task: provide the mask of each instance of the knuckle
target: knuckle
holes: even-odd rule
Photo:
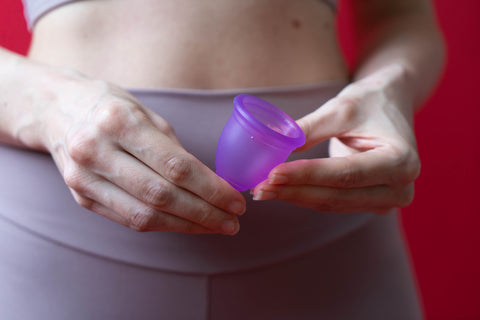
[[[396,149],[394,153],[394,158],[392,162],[394,163],[394,169],[391,175],[391,185],[404,185],[412,182],[418,177],[420,173],[421,165],[418,153],[412,150],[406,146],[404,146]]]
[[[98,106],[92,115],[92,120],[98,128],[104,132],[110,132],[115,131],[119,128],[124,126],[126,121],[128,112],[125,107],[125,104],[120,101],[111,101],[104,103],[100,106]]]
[[[409,182],[413,181],[419,177],[421,169],[421,162],[417,152],[411,152],[406,164],[407,178]]]
[[[165,174],[167,179],[171,181],[176,184],[180,184],[186,181],[190,176],[192,172],[192,166],[191,162],[186,156],[177,155],[172,157],[165,162],[164,169]]]
[[[349,96],[347,97],[343,97],[339,98],[338,104],[340,106],[342,122],[346,123],[350,122],[357,117],[358,113],[358,109],[357,106],[359,102],[359,99],[354,96]]]
[[[408,206],[413,202],[414,198],[414,187],[412,183],[405,188],[399,192],[397,207],[404,207]]]
[[[77,199],[76,200],[79,205],[84,208],[88,210],[92,210],[94,205],[94,201],[90,199],[80,196],[75,198]]]
[[[297,161],[295,162],[299,164],[299,168],[295,173],[296,177],[301,181],[305,184],[310,184],[315,185],[321,178],[319,180],[318,175],[318,169],[316,168],[316,164],[312,163],[311,160],[295,160]]]
[[[203,203],[198,206],[198,213],[196,218],[196,222],[201,225],[209,225],[211,220],[212,220],[213,210],[211,206],[206,203]]]
[[[211,187],[208,193],[207,197],[207,201],[210,203],[215,204],[219,204],[223,202],[224,196],[223,189],[219,187]]]
[[[165,120],[161,118],[160,118],[156,121],[156,125],[159,130],[168,136],[173,135],[175,135],[175,131],[173,127]]]
[[[70,166],[65,168],[63,176],[64,176],[64,180],[67,186],[77,192],[82,193],[86,190],[86,184],[84,174],[78,167]]]
[[[173,197],[172,196],[172,191],[166,186],[162,184],[158,183],[153,184],[147,184],[143,193],[146,202],[150,205],[157,208],[164,208],[169,206],[172,202]]]
[[[339,172],[339,177],[338,181],[340,187],[350,187],[358,184],[359,177],[357,172],[354,169],[351,164],[347,161],[345,161],[345,163],[342,168]]]
[[[90,165],[95,158],[98,150],[98,138],[96,132],[90,128],[83,128],[70,133],[67,137],[65,144],[68,155],[76,162],[82,165]]]
[[[150,120],[148,116],[142,109],[135,105],[131,105],[129,109],[129,116],[128,120],[129,120],[127,124],[133,127],[135,127],[141,125],[145,123],[150,122]]]
[[[324,197],[320,205],[322,210],[326,212],[331,212],[337,210],[342,205],[343,201],[339,198],[340,194],[341,191],[337,189],[330,189],[329,191]]]
[[[144,232],[148,231],[152,229],[154,225],[155,216],[153,212],[149,210],[138,210],[133,213],[130,217],[128,222],[128,226],[129,228],[138,232]]]
[[[110,134],[117,135],[125,131],[132,130],[132,128],[136,128],[142,125],[149,120],[149,119],[145,112],[135,104],[129,101],[119,99],[104,103],[96,109],[92,116],[92,120],[97,128],[101,131]]]
[[[181,232],[184,233],[190,234],[194,233],[198,233],[196,225],[192,223],[186,223],[183,227]]]
[[[308,140],[308,138],[311,134],[313,132],[313,128],[314,126],[312,117],[311,117],[307,115],[298,121],[298,125],[299,124]]]

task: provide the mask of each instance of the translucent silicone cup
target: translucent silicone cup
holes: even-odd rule
[[[266,101],[254,96],[243,94],[235,97],[233,102],[234,106],[233,111],[222,132],[217,145],[215,165],[217,174],[228,182],[237,190],[244,191],[252,188],[267,178],[269,173],[273,168],[287,159],[291,152],[305,143],[305,136],[302,130],[293,119],[281,110]]]

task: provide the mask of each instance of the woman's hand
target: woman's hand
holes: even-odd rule
[[[337,96],[315,111],[297,121],[306,134],[306,144],[301,149],[307,149],[324,140],[331,138],[330,149],[330,158],[294,161],[279,165],[270,172],[269,179],[257,185],[253,191],[255,200],[279,199],[325,212],[368,212],[384,213],[389,212],[392,208],[406,206],[412,202],[414,191],[414,181],[420,172],[420,165],[413,128],[412,119],[413,107],[404,93],[405,76],[400,67],[395,66],[386,68],[348,86]]]
[[[60,79],[50,86],[52,90],[35,97],[34,101],[38,106],[43,143],[52,155],[75,199],[81,206],[138,231],[171,231],[187,233],[212,233],[235,234],[239,228],[237,216],[245,211],[245,200],[242,195],[182,148],[171,126],[163,119],[146,108],[130,94],[120,88],[104,82],[91,80],[72,72],[63,72]]]

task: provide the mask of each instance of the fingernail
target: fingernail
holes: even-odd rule
[[[257,201],[264,200],[269,200],[274,199],[277,197],[277,193],[269,191],[261,190],[253,197],[253,200]]]
[[[242,215],[245,213],[246,207],[242,202],[238,201],[233,201],[235,202],[230,203],[228,209],[231,213],[238,215]]]
[[[232,235],[238,233],[239,229],[239,224],[237,221],[231,220],[227,220],[222,223],[222,233]]]
[[[288,177],[284,175],[278,174],[273,174],[269,179],[269,184],[280,185],[287,184],[288,182]]]

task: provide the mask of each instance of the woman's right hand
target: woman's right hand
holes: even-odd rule
[[[239,225],[237,217],[245,212],[245,200],[242,195],[183,148],[176,137],[173,129],[164,119],[146,108],[130,94],[117,86],[101,81],[89,79],[75,72],[60,70],[54,86],[35,100],[42,129],[42,143],[53,157],[75,199],[81,206],[137,231],[170,231],[186,233],[211,233],[234,234],[238,232]]]

